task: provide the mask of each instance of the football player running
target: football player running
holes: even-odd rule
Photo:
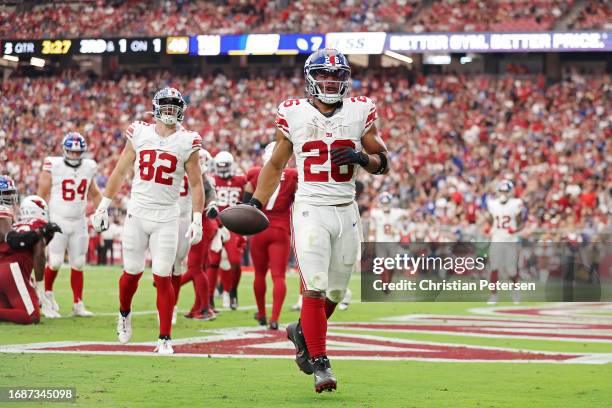
[[[56,235],[54,240],[48,245],[48,264],[45,270],[45,295],[55,311],[59,314],[59,308],[53,293],[53,286],[67,251],[71,272],[70,281],[73,294],[73,304],[72,315],[86,317],[94,315],[85,308],[83,301],[83,289],[84,283],[83,270],[85,263],[88,246],[88,236],[86,210],[88,198],[92,200],[96,207],[101,199],[101,194],[94,178],[97,168],[96,161],[84,157],[88,147],[85,138],[77,132],[70,132],[64,136],[62,143],[63,156],[46,157],[43,164],[43,170],[39,175],[37,195],[49,203],[50,220],[60,225],[63,232]]]
[[[488,200],[487,205],[491,227],[491,243],[489,249],[489,260],[490,282],[495,283],[500,279],[510,279],[516,283],[519,277],[518,270],[518,233],[522,226],[522,217],[523,203],[520,198],[513,198],[514,190],[513,182],[504,180],[497,185],[497,198]],[[498,293],[494,290],[487,304],[496,304],[498,300]],[[513,300],[517,305],[520,301],[520,292],[513,291]]]
[[[216,192],[218,207],[220,212],[229,207],[237,204],[242,196],[247,181],[245,175],[234,175],[234,159],[231,153],[226,151],[221,151],[214,157],[214,171],[213,182]],[[223,307],[229,307],[235,311],[238,306],[237,290],[241,275],[241,261],[246,241],[243,236],[226,230],[223,226],[221,234],[229,234],[229,239],[223,241],[223,247],[226,252],[230,267],[230,270],[222,270],[221,281],[223,288]],[[216,284],[217,273],[223,252],[212,251],[209,255],[211,265],[209,269],[209,281],[213,291]]]
[[[277,116],[276,146],[270,159],[261,171],[256,190],[249,204],[261,209],[270,199],[278,185],[284,168],[291,156],[295,154],[298,173],[298,186],[292,211],[292,233],[294,249],[303,287],[303,301],[300,321],[287,326],[288,337],[296,346],[296,362],[303,372],[314,375],[315,392],[336,389],[336,379],[332,371],[326,350],[327,321],[344,295],[357,259],[361,240],[359,212],[355,200],[355,180],[360,167],[372,174],[387,174],[389,169],[386,145],[379,136],[374,122],[377,116],[374,101],[364,96],[347,98],[351,70],[344,55],[333,49],[322,49],[311,54],[304,64],[307,98],[286,100],[279,105]]]
[[[205,175],[213,158],[207,150],[203,149],[199,151],[200,165],[204,186],[206,210],[206,217],[203,217],[203,233],[201,241],[191,247],[186,243],[179,241],[177,256],[172,277],[175,294],[175,305],[172,323],[176,323],[177,304],[181,286],[193,280],[195,295],[194,305],[185,317],[208,321],[216,319],[216,314],[211,310],[209,299],[209,285],[206,270],[210,245],[217,231],[218,225],[215,219],[218,214],[215,191]],[[191,206],[191,196],[187,181],[185,177],[185,185],[179,200],[182,214]],[[187,257],[187,272],[183,273],[183,263]],[[180,227],[179,231],[187,231],[188,224]],[[184,223],[183,215],[181,215],[181,223]],[[182,193],[187,190],[187,194]]]
[[[159,337],[155,351],[161,354],[172,354],[171,335],[171,323],[174,304],[174,294],[171,277],[179,239],[187,239],[191,245],[198,243],[202,235],[202,214],[204,199],[198,152],[201,147],[201,138],[197,133],[186,130],[182,125],[186,105],[180,91],[166,87],[155,94],[153,101],[155,124],[136,121],[130,125],[126,132],[127,143],[109,179],[101,202],[92,217],[92,225],[97,232],[105,230],[109,226],[108,207],[118,191],[130,168],[135,169],[122,237],[124,270],[119,282],[119,298],[120,304],[117,328],[119,341],[125,345],[132,336],[131,303],[145,266],[145,250],[150,249],[152,260],[152,270],[157,293],[157,306],[160,328]],[[179,237],[179,217],[180,211],[178,201],[186,173],[192,196],[192,220],[184,237]]]

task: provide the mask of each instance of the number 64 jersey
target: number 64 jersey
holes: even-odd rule
[[[49,212],[52,220],[64,219],[72,220],[85,219],[88,192],[97,168],[96,162],[91,159],[83,159],[80,166],[76,167],[72,167],[66,164],[63,157],[46,157],[43,163],[43,171],[50,172],[52,181],[49,202]]]
[[[363,96],[344,99],[340,108],[330,117],[325,116],[306,99],[289,99],[279,105],[276,122],[277,128],[292,142],[298,173],[298,187],[294,202],[321,205],[334,205],[352,202],[355,197],[355,182],[358,166],[353,165],[337,166],[331,162],[330,150],[347,146],[358,150],[362,149],[361,138],[371,127],[377,117],[375,103],[370,99]]]
[[[177,219],[180,211],[178,201],[181,190],[184,184],[185,164],[193,152],[197,152],[201,147],[202,140],[198,133],[179,127],[176,132],[165,138],[159,136],[155,131],[155,125],[143,122],[133,122],[126,132],[126,137],[131,141],[137,157],[134,162],[134,176],[132,182],[130,199],[128,205],[128,214],[156,222],[164,222]]]

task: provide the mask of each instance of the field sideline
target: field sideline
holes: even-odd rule
[[[134,333],[128,355],[116,347],[117,280],[121,269],[90,267],[85,272],[85,303],[97,316],[93,318],[44,319],[39,325],[27,327],[0,323],[0,352],[1,371],[0,386],[77,387],[77,404],[51,404],[55,406],[147,407],[167,406],[258,407],[307,407],[316,402],[325,407],[607,407],[612,399],[612,325],[611,307],[593,307],[593,312],[574,309],[565,316],[556,310],[548,316],[520,314],[491,314],[486,305],[475,303],[405,303],[353,304],[346,312],[336,311],[330,327],[330,358],[339,382],[337,392],[319,395],[313,392],[312,378],[300,373],[290,358],[291,352],[282,336],[255,330],[251,274],[243,275],[239,297],[241,310],[224,312],[213,322],[193,321],[180,316],[173,332],[177,353],[190,354],[185,357],[159,357],[149,353],[157,336],[157,319],[155,313],[155,294],[150,273],[146,271],[134,300]],[[71,304],[69,271],[64,267],[55,282],[56,294],[63,315],[69,314]],[[288,278],[288,294],[281,320],[282,325],[297,319],[297,313],[288,310],[297,297],[298,278],[290,274]],[[42,354],[32,353],[33,343],[68,342],[67,353],[49,349]],[[185,312],[193,300],[192,286],[184,286],[178,307]],[[355,299],[359,299],[359,279],[351,281]],[[81,347],[97,350],[109,348],[111,355],[96,354]],[[574,313],[584,313],[570,322],[562,320]],[[243,352],[248,358],[224,358]],[[43,404],[15,404],[21,407]],[[428,359],[430,354],[441,358]]]

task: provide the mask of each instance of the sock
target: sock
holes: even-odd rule
[[[314,358],[326,355],[326,343],[327,321],[325,314],[325,300],[317,298],[304,297],[301,312],[301,324],[307,347],[311,357]]]
[[[217,263],[217,265],[208,267],[207,271],[209,286],[209,293],[210,297],[213,297],[217,285],[218,275],[219,268]]]
[[[172,285],[172,279],[170,276],[162,277],[157,275],[153,275],[157,291],[157,308],[159,316],[160,329],[159,336],[171,336],[171,324],[173,309],[175,303],[173,286]]]
[[[223,286],[223,291],[229,292],[232,288],[232,285],[233,279],[231,270],[220,270],[222,286]]]
[[[191,268],[188,268],[186,272],[181,275],[180,285],[182,286],[186,284],[193,279],[192,271]]]
[[[194,272],[193,276],[194,278],[194,286],[196,297],[194,305],[196,311],[201,311],[210,309],[209,298],[209,287],[208,276],[204,270],[200,269],[200,270]]]
[[[178,303],[179,295],[181,287],[181,279],[182,281],[181,275],[172,275],[171,278],[172,285],[174,293],[175,303],[174,302],[175,306]]]
[[[71,275],[70,279],[71,283],[71,287],[73,292],[73,303],[77,303],[82,300],[83,286],[83,272],[73,268],[71,270]]]
[[[258,312],[258,319],[266,316],[265,304],[266,286],[266,282],[265,273],[257,272],[256,270],[255,274],[253,286]]]
[[[326,319],[329,319],[332,315],[334,312],[337,305],[338,304],[333,302],[327,298],[325,300],[325,309]]]
[[[135,274],[137,275],[129,274],[124,271],[119,281],[119,289],[120,311],[122,316],[126,317],[131,310],[131,305],[132,299],[138,287],[138,283],[143,273]]]
[[[234,289],[236,294],[241,275],[241,268],[240,264],[235,264],[231,266],[231,275],[232,279],[231,284],[232,289]],[[234,297],[236,296],[235,294]]]
[[[495,270],[491,272],[490,283],[494,284],[498,282],[498,272],[499,271]],[[498,290],[494,289],[490,292],[492,292],[492,294],[496,294]]]
[[[279,317],[286,295],[286,283],[285,281],[284,270],[282,276],[272,276],[273,284],[273,299],[271,319],[273,321],[279,321]]]
[[[58,270],[54,270],[52,269],[48,266],[47,265],[44,271],[45,291],[53,291],[53,285],[58,273]]]

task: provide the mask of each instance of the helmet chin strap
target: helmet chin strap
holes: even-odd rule
[[[82,158],[76,159],[69,159],[65,157],[64,156],[64,161],[67,166],[74,168],[78,168],[82,163]]]

